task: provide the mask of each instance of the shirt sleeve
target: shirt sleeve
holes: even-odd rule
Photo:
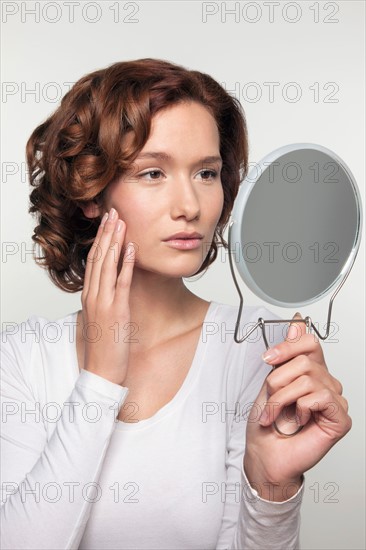
[[[229,550],[236,550],[240,549],[251,550],[268,549],[268,542],[269,540],[271,549],[280,550],[296,549],[300,548],[299,534],[300,532],[300,508],[302,500],[304,488],[304,481],[297,493],[287,500],[283,502],[272,502],[262,499],[258,494],[250,485],[246,477],[244,469],[242,464],[241,472],[242,498],[242,503],[239,514],[237,526],[232,544]]]
[[[49,439],[40,408],[40,403],[36,401],[28,373],[32,347],[28,342],[21,342],[17,336],[1,332],[1,549],[77,549],[90,514],[92,503],[98,499],[98,480],[109,442],[116,425],[118,412],[128,393],[128,389],[82,369],[66,402],[62,404],[61,412]]]
[[[217,544],[216,550],[268,550],[290,550],[299,548],[300,516],[300,510],[304,489],[304,481],[296,494],[289,499],[282,502],[273,502],[263,499],[248,482],[243,466],[246,426],[250,410],[261,388],[265,378],[272,368],[260,359],[265,347],[261,336],[254,342],[248,342],[242,367],[243,372],[237,410],[232,422],[227,447],[225,498],[224,512],[221,529]],[[282,334],[284,325],[276,325],[267,335],[270,347],[283,340]],[[267,310],[263,310],[260,315],[266,319],[278,319],[280,318]]]

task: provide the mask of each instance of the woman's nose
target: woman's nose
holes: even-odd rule
[[[183,177],[176,180],[172,189],[171,210],[171,214],[174,219],[183,216],[190,220],[197,219],[200,215],[200,203],[194,185],[195,185],[188,177]]]

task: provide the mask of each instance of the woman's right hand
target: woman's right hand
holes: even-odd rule
[[[88,254],[83,289],[81,297],[83,322],[83,336],[85,344],[84,361],[84,369],[90,371],[122,386],[127,374],[129,355],[129,337],[131,333],[130,320],[129,296],[135,258],[135,251],[133,245],[124,252],[122,268],[117,277],[117,270],[126,232],[126,224],[118,218],[118,212],[112,208],[107,219],[105,214],[100,225],[93,244]]]

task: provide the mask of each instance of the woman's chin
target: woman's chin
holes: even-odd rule
[[[134,273],[144,275],[152,274],[159,275],[165,278],[188,278],[196,274],[200,268],[202,264],[202,262],[193,261],[189,262],[186,260],[183,266],[183,261],[175,264],[171,262],[166,265],[162,265],[162,262],[159,266],[153,265],[147,265],[139,264],[134,266]]]

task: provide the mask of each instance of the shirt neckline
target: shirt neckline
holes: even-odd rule
[[[125,422],[116,419],[116,425],[115,427],[117,431],[130,431],[143,429],[159,421],[175,409],[187,396],[197,376],[205,355],[207,347],[203,339],[203,332],[207,323],[215,320],[217,308],[220,306],[220,302],[210,301],[202,326],[194,357],[188,372],[180,388],[171,400],[160,408],[155,414],[148,418],[140,420],[136,422]],[[77,374],[80,374],[77,353],[76,338],[72,346],[72,351],[73,359]],[[76,323],[78,311],[72,314]]]

